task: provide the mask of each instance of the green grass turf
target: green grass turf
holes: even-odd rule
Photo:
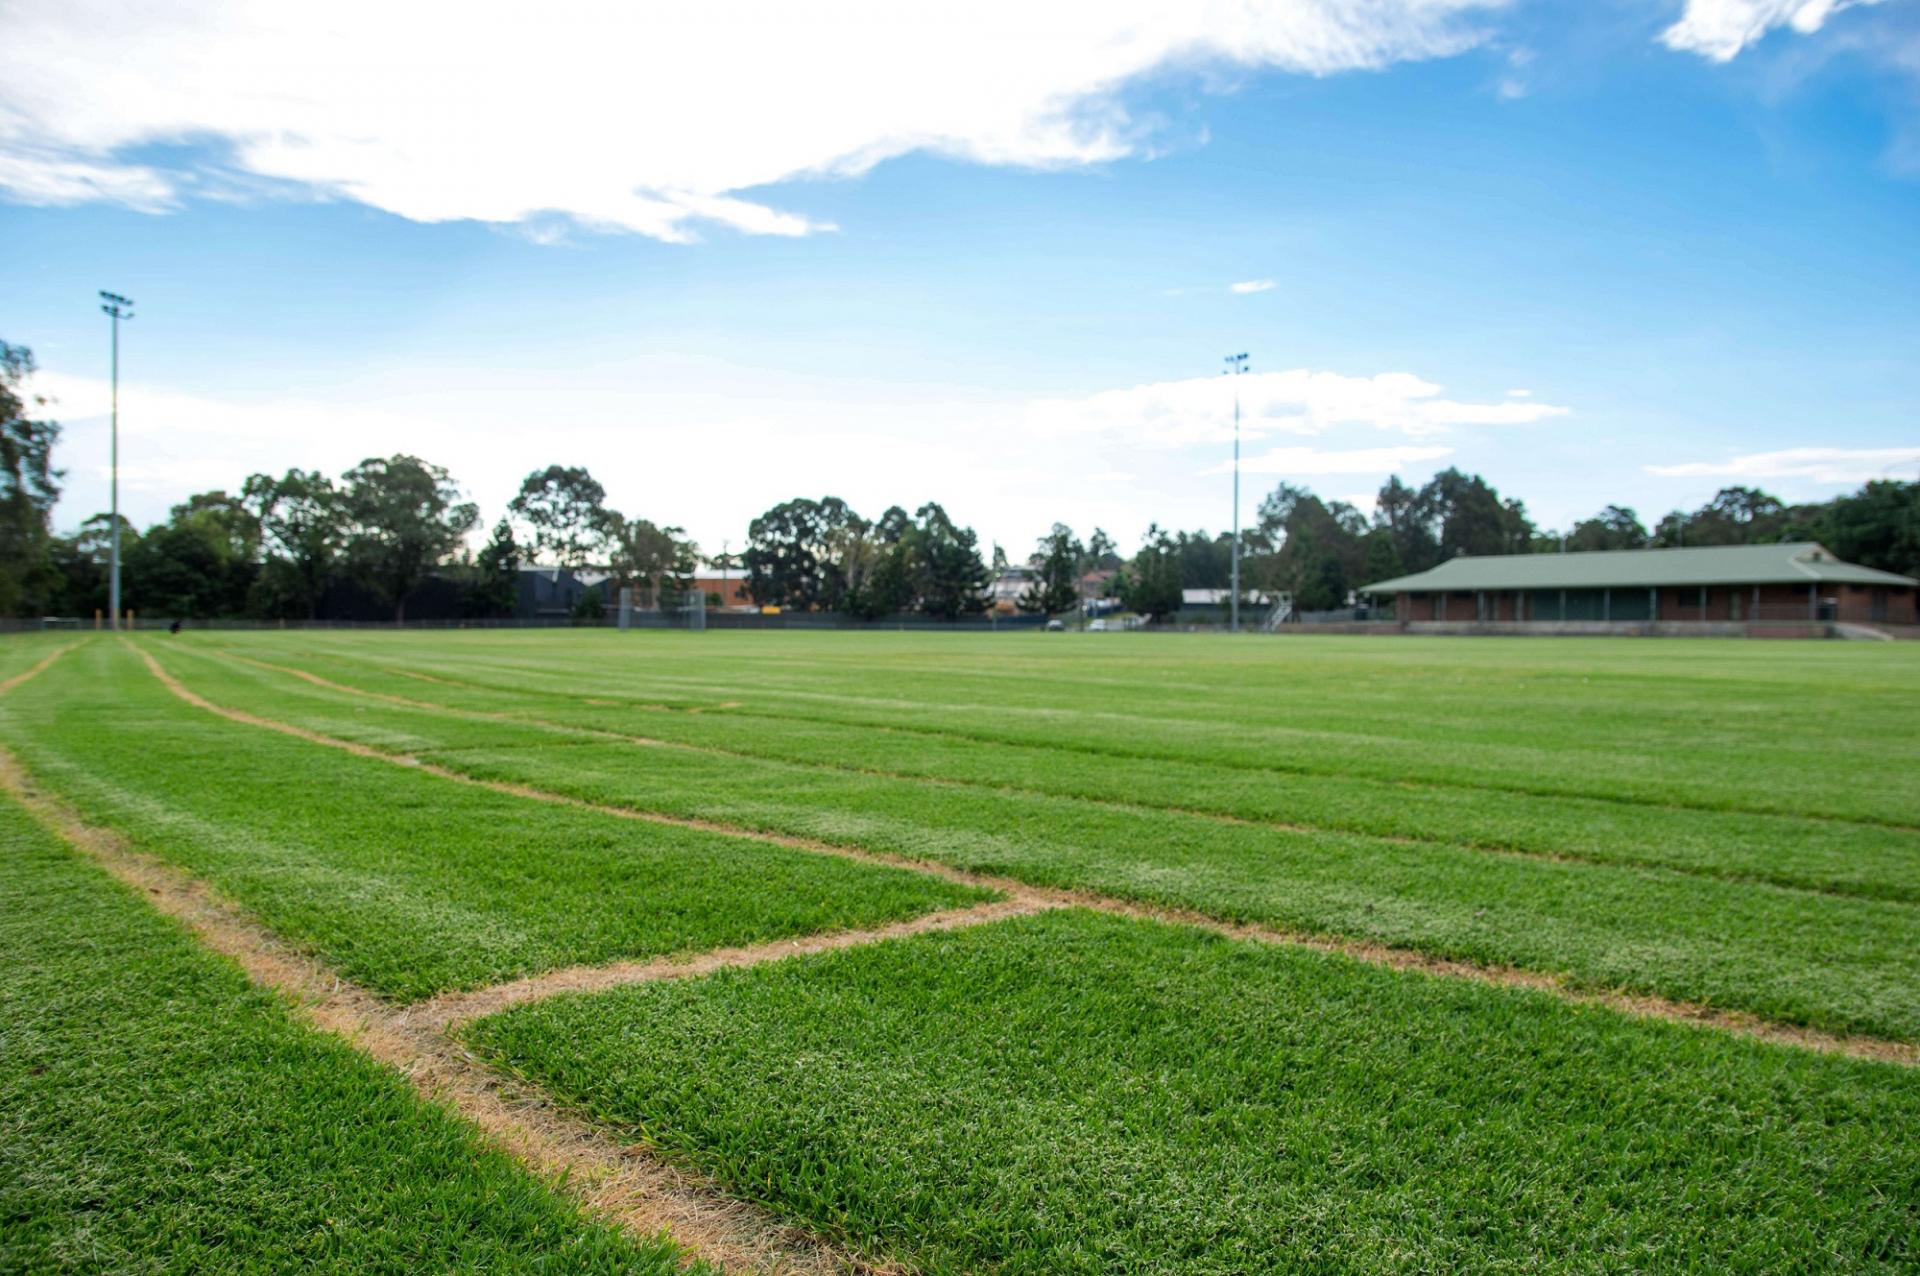
[[[1662,806],[1365,777],[1314,775],[1135,757],[759,715],[745,707],[662,713],[657,705],[502,683],[449,681],[443,666],[436,685],[336,653],[276,653],[284,663],[368,692],[429,701],[460,711],[503,713],[735,752],[743,756],[1110,802],[1177,813],[1194,811],[1254,820],[1652,867],[1920,903],[1920,830],[1823,818]]]
[[[1216,639],[1193,635],[620,634],[232,635],[264,651],[289,644],[397,661],[418,671],[480,677],[501,686],[707,705],[735,702],[756,715],[851,723],[1112,755],[1195,761],[1210,766],[1489,787],[1511,791],[1678,803],[1710,809],[1767,811],[1920,824],[1920,793],[1910,782],[1920,751],[1910,724],[1920,699],[1914,673],[1920,654],[1908,644],[1584,640],[1465,642],[1454,639]]]
[[[282,1005],[41,830],[15,805],[0,798],[0,1272],[403,1272],[407,1271],[674,1272],[676,1254],[666,1243],[640,1244],[583,1217],[554,1191],[476,1141],[457,1121],[416,1099],[401,1079],[338,1042],[292,1023]]]
[[[67,631],[43,631],[0,636],[0,682],[25,672],[55,651],[73,644],[82,635]]]
[[[477,775],[522,781],[581,797],[807,835],[1019,877],[1034,884],[1084,888],[1246,920],[1383,941],[1443,955],[1559,973],[1580,985],[1630,988],[1835,1029],[1920,1040],[1920,907],[1619,865],[1549,862],[1442,844],[1407,844],[1349,834],[1239,826],[1168,812],[1117,811],[1076,798],[931,785],[811,767],[591,742],[518,723],[475,722],[359,700],[246,665],[223,664],[201,645],[157,648],[188,681],[216,700],[421,756]],[[628,709],[632,729],[717,717]],[[563,639],[547,647],[550,661],[578,655],[582,648]],[[413,681],[409,693],[432,700],[446,688]],[[685,646],[661,652],[635,636],[639,652],[669,658]],[[783,635],[747,635],[782,647]],[[867,743],[878,754],[889,741],[881,735]]]
[[[560,966],[730,945],[884,922],[987,898],[989,894],[907,872],[498,794],[221,719],[175,699],[116,641],[91,641],[0,701],[0,734],[35,774],[97,820],[123,830],[140,846],[208,879],[285,937],[311,948],[348,976],[387,996],[409,999]]]
[[[524,1007],[469,1027],[468,1042],[597,1118],[682,1157],[791,1216],[932,1272],[1571,1271],[1891,1270],[1920,1263],[1920,1072],[1799,1052],[1564,1004],[1545,996],[1387,971],[1317,954],[1231,942],[1191,929],[1070,912]]]

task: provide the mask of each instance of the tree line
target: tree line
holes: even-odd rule
[[[477,553],[468,544],[480,513],[446,469],[410,454],[368,459],[338,476],[298,469],[247,477],[238,490],[195,493],[146,530],[120,519],[123,606],[140,614],[193,618],[303,619],[366,612],[404,620],[408,599],[431,579],[454,614],[474,618],[511,616],[518,605],[519,567],[537,557],[564,567],[601,566],[616,584],[651,589],[686,586],[694,575],[696,548],[681,530],[608,509],[603,487],[584,469],[554,466],[530,474]],[[48,403],[25,389],[35,365],[29,349],[0,342],[0,614],[86,616],[107,608],[112,516],[96,513],[69,535],[52,535],[50,517],[63,477],[52,460],[61,427],[47,416]]]
[[[1673,510],[1649,529],[1633,508],[1611,504],[1564,532],[1544,531],[1531,520],[1522,501],[1504,497],[1483,478],[1450,467],[1416,488],[1393,476],[1379,489],[1371,517],[1348,502],[1323,500],[1306,488],[1282,482],[1264,500],[1241,542],[1243,591],[1287,592],[1301,611],[1341,608],[1364,585],[1430,569],[1456,556],[1699,547],[1818,540],[1844,560],[1912,576],[1920,574],[1920,483],[1880,479],[1825,502],[1791,504],[1756,488],[1730,485],[1694,511]],[[1181,588],[1227,588],[1232,547],[1231,536],[1167,532],[1154,525],[1114,586],[1131,609],[1159,617],[1177,611]]]
[[[144,615],[207,618],[307,619],[372,614],[405,620],[408,598],[431,583],[444,612],[476,618],[514,615],[521,567],[532,562],[604,572],[610,585],[650,593],[691,588],[701,559],[683,529],[619,513],[587,468],[553,465],[529,474],[477,552],[468,545],[480,514],[445,468],[405,454],[366,460],[337,477],[299,469],[249,476],[237,490],[196,493],[144,532],[122,518],[123,605]],[[1379,489],[1373,513],[1283,482],[1264,498],[1240,542],[1243,592],[1289,594],[1301,610],[1338,609],[1362,585],[1427,569],[1455,556],[1821,540],[1844,560],[1920,576],[1920,484],[1880,479],[1830,501],[1793,505],[1751,487],[1728,487],[1695,511],[1674,510],[1649,529],[1633,509],[1612,504],[1560,534],[1539,529],[1520,500],[1504,497],[1481,477],[1448,468],[1417,488],[1393,476]],[[746,591],[757,604],[873,618],[907,612],[954,620],[987,610],[993,578],[1011,564],[997,545],[988,562],[973,529],[957,524],[940,503],[892,507],[871,521],[832,496],[783,501],[750,522],[745,553],[712,564],[744,572]],[[30,350],[0,342],[0,614],[86,616],[106,608],[111,517],[97,513],[70,535],[53,535],[50,518],[63,475],[52,463],[60,428],[26,386],[34,367]],[[1019,608],[1038,615],[1070,612],[1091,589],[1155,619],[1180,611],[1183,590],[1228,588],[1233,537],[1149,526],[1131,558],[1099,527],[1085,538],[1057,522],[1029,553]]]

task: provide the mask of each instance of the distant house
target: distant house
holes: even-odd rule
[[[1844,562],[1816,542],[1795,542],[1766,545],[1457,557],[1427,571],[1364,585],[1360,593],[1396,599],[1396,617],[1403,622],[1718,621],[1825,621],[1916,624],[1916,579]]]
[[[1010,614],[1018,611],[1019,599],[1036,579],[1038,574],[1035,569],[1027,566],[1008,566],[997,573],[989,587],[989,609],[997,614]]]

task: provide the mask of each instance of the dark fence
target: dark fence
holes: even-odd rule
[[[919,615],[901,615],[868,620],[835,613],[782,612],[774,615],[710,610],[704,615],[707,629],[898,630],[945,632],[1017,632],[1044,629],[1048,618],[1041,616],[978,616],[947,620]],[[433,618],[414,620],[263,620],[234,618],[180,621],[182,629],[236,631],[305,630],[415,630],[617,628],[617,609],[609,607],[601,617],[580,619],[562,615],[500,618]],[[0,632],[55,631],[94,631],[93,618],[47,617],[43,618],[0,618]],[[689,626],[686,612],[633,611],[630,627],[649,629],[683,629]],[[134,630],[163,631],[172,627],[175,618],[135,616]]]

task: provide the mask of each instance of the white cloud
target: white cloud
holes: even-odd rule
[[[1125,539],[1152,521],[1191,528],[1223,525],[1229,513],[1230,482],[1201,470],[1229,459],[1216,435],[1175,451],[1122,414],[1123,430],[1087,432],[1076,413],[1037,429],[1052,409],[1018,397],[956,394],[950,387],[859,378],[839,381],[682,354],[656,352],[555,375],[528,376],[527,366],[484,363],[375,370],[296,394],[127,380],[121,386],[122,509],[144,527],[195,491],[236,488],[248,474],[298,467],[338,474],[366,457],[408,452],[448,466],[492,521],[528,472],[554,463],[587,465],[606,486],[613,507],[687,529],[708,548],[739,542],[750,519],[795,495],[839,495],[867,514],[936,499],[984,536],[1012,547],[1028,545],[1057,518],[1085,531],[1099,524]],[[77,375],[56,362],[35,376],[33,389],[56,399],[49,413],[64,425],[57,461],[68,472],[56,522],[70,528],[107,505],[107,385],[102,377]],[[1249,448],[1245,468],[1250,476],[1346,476],[1337,487],[1362,487],[1399,468],[1448,456],[1451,440],[1380,438],[1369,418],[1305,443]],[[1403,413],[1403,391],[1430,387],[1401,373],[1375,379],[1276,373],[1282,391],[1311,397],[1324,417],[1349,415],[1369,393]],[[710,473],[717,463],[728,473],[724,485],[660,484],[660,473]],[[1207,397],[1230,390],[1224,378],[1213,376],[1187,387]],[[1249,512],[1261,483],[1243,486]],[[1247,389],[1263,384],[1255,373],[1239,379]],[[1230,396],[1213,419],[1230,418]]]
[[[0,189],[17,202],[32,205],[64,205],[96,201],[117,202],[143,212],[162,212],[176,206],[173,184],[153,169],[140,165],[100,164],[27,152],[13,153],[0,148]]]
[[[1672,49],[1695,53],[1717,62],[1727,62],[1779,26],[1788,26],[1803,36],[1817,32],[1832,15],[1855,6],[1877,4],[1882,0],[1688,0],[1682,17],[1662,32],[1661,41]]]
[[[1403,446],[1342,450],[1323,450],[1302,446],[1276,448],[1242,460],[1242,474],[1269,475],[1298,478],[1337,475],[1385,474],[1403,469],[1410,464],[1436,461],[1453,453],[1453,448],[1441,446]],[[1209,475],[1232,472],[1231,462],[1202,471]]]
[[[1909,476],[1920,464],[1920,446],[1853,449],[1825,447],[1805,447],[1736,456],[1725,461],[1645,466],[1646,472],[1659,477],[1720,477],[1753,480],[1799,478],[1822,484],[1854,484],[1880,478]]]
[[[1121,93],[1144,76],[1171,71],[1198,76],[1203,87],[1232,83],[1226,72],[1267,69],[1317,76],[1452,55],[1481,41],[1473,19],[1507,0],[1193,0],[1175,6],[1148,0],[797,3],[793,0],[728,0],[641,5],[565,0],[538,5],[350,0],[284,5],[214,0],[131,6],[103,0],[15,0],[7,6],[0,64],[0,187],[40,203],[109,198],[157,209],[195,183],[196,172],[127,159],[129,148],[182,142],[218,154],[217,166],[429,223],[460,218],[507,224],[555,214],[589,226],[683,241],[703,222],[754,234],[802,235],[823,225],[741,193],[795,178],[858,174],[891,157],[922,150],[987,164],[1046,168],[1087,164],[1139,153],[1148,126],[1129,114]]]
[[[1314,436],[1338,426],[1365,425],[1415,436],[1436,434],[1455,426],[1532,424],[1568,414],[1567,407],[1533,402],[1473,403],[1441,398],[1442,386],[1401,371],[1364,377],[1298,369],[1287,371],[1153,383],[1099,393],[1084,398],[1039,400],[1028,407],[1029,420],[1037,431],[1061,434],[1101,433],[1158,446],[1175,447],[1227,441],[1233,437],[1233,400],[1237,388],[1241,405],[1243,437],[1256,438],[1273,433]]]
[[[1232,283],[1229,289],[1232,293],[1243,295],[1262,293],[1273,289],[1276,285],[1273,279],[1257,279]]]

